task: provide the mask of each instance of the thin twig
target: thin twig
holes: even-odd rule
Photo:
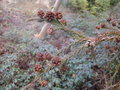
[[[120,82],[117,83],[108,87],[104,89],[101,90],[108,90],[116,87],[120,85]]]

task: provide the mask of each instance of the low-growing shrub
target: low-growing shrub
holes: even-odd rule
[[[120,0],[66,0],[66,2],[65,2],[67,7],[69,7],[73,9],[74,10],[80,11],[78,10],[83,11],[89,10],[87,11],[89,11],[93,14],[97,14],[98,13],[103,12],[109,9],[113,6],[115,6],[118,2],[119,4]]]
[[[83,11],[87,10],[88,3],[87,0],[73,0],[71,1],[73,6],[74,7]]]

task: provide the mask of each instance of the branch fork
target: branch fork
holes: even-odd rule
[[[38,38],[43,39],[45,38],[47,29],[51,26],[51,24],[46,22],[42,28],[40,32],[40,33],[33,35]],[[63,0],[56,0],[56,1],[52,10],[50,11],[54,12],[57,12],[61,4],[61,1]]]

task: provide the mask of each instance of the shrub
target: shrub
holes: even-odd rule
[[[120,3],[120,0],[64,0],[67,2],[65,2],[67,7],[69,7],[73,9],[74,11],[74,9],[83,11],[88,10],[93,14],[94,14],[105,11],[109,9],[110,9],[111,6],[115,6],[119,1]]]
[[[110,4],[111,6],[115,6],[116,4],[120,2],[120,0],[110,0]]]
[[[95,5],[96,5],[98,10],[100,10],[97,12],[104,11],[105,11],[110,8],[110,0],[97,0],[95,1]]]
[[[84,11],[85,10],[87,10],[88,2],[87,0],[72,0],[72,3],[73,7],[78,8],[76,9],[80,9]]]

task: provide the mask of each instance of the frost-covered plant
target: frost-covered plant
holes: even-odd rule
[[[38,11],[39,21],[45,21],[52,24],[58,26],[53,29],[52,27],[48,28],[48,35],[50,39],[46,38],[49,40],[42,41],[30,37],[32,32],[30,31],[24,31],[24,33],[19,33],[23,31],[9,32],[4,34],[4,37],[8,37],[6,39],[12,41],[10,40],[21,41],[16,43],[16,45],[15,46],[14,42],[9,43],[9,45],[14,47],[17,53],[13,50],[13,52],[9,54],[10,53],[4,52],[6,53],[0,55],[0,89],[3,90],[17,90],[21,89],[26,90],[26,89],[45,90],[51,90],[49,89],[56,90],[82,90],[94,88],[99,88],[99,86],[96,86],[96,81],[98,81],[98,83],[102,80],[104,85],[99,89],[105,89],[115,85],[118,83],[116,83],[119,78],[119,56],[120,49],[119,51],[120,38],[119,23],[119,19],[108,18],[106,22],[101,22],[96,26],[96,30],[93,31],[95,32],[94,36],[89,37],[82,32],[75,31],[70,29],[70,26],[68,29],[67,22],[64,20],[61,21],[62,17],[63,19],[62,13],[58,12],[56,13],[50,12]],[[55,37],[54,35],[58,35],[56,31],[61,30],[58,32],[63,32],[64,34],[61,35],[64,40],[68,37],[69,37],[71,41],[70,41],[66,47],[62,47],[61,42],[59,42],[59,37],[57,37],[57,42],[55,44],[56,48],[52,46],[50,40],[51,38]],[[92,24],[88,25],[84,23],[83,23],[83,26],[85,29],[90,27],[91,25]],[[15,33],[17,33],[17,35],[21,34],[21,37],[17,38],[16,39],[17,36],[14,37]],[[106,75],[107,79],[107,82],[111,84],[105,84],[106,78],[102,77]],[[111,78],[111,82],[109,82],[110,76],[115,76]],[[66,34],[66,38],[63,38],[65,33]],[[54,41],[56,39],[55,38],[52,40]],[[64,43],[66,42],[68,41],[64,41]],[[105,67],[105,69],[101,69]],[[109,71],[109,67],[111,67],[110,69]],[[107,87],[103,86],[106,85]],[[108,32],[105,31],[108,30]],[[6,44],[5,41],[4,44]]]
[[[61,27],[60,30],[64,30],[64,31],[72,36],[71,38],[77,39],[76,40],[76,41],[68,46],[65,50],[70,50],[66,53],[68,54],[63,53],[64,50],[59,51],[57,54],[53,55],[47,52],[39,53],[36,54],[36,60],[35,58],[37,64],[35,65],[34,70],[36,73],[36,75],[33,81],[29,84],[22,88],[24,90],[28,88],[45,89],[72,89],[74,90],[83,88],[82,87],[78,87],[83,84],[87,78],[90,78],[95,75],[92,74],[93,72],[91,67],[95,65],[99,62],[102,66],[104,64],[109,60],[107,59],[111,57],[115,54],[113,53],[119,53],[119,48],[118,50],[116,49],[120,47],[117,45],[116,45],[108,50],[110,54],[106,55],[106,50],[102,49],[102,50],[99,48],[103,47],[101,48],[105,47],[105,49],[108,49],[106,45],[104,43],[108,44],[110,40],[114,42],[111,45],[115,43],[119,45],[120,33],[119,29],[116,29],[116,31],[105,32],[101,33],[100,30],[103,29],[107,29],[114,30],[114,28],[118,28],[118,23],[119,19],[115,20],[111,18],[108,18],[106,22],[96,26],[96,30],[97,34],[95,37],[88,37],[81,32],[81,33],[76,32],[70,29],[66,26],[65,26],[55,18],[55,14],[51,12],[49,12],[49,16],[47,12],[46,16],[45,18],[43,14],[39,14],[39,15],[43,15],[43,17],[40,16],[40,19],[46,20],[46,18],[47,18],[47,22],[58,26]],[[36,82],[38,82],[36,87],[33,85],[36,85]],[[60,17],[62,16],[60,12]],[[49,20],[50,18],[50,22]],[[39,86],[40,84],[40,88]]]

